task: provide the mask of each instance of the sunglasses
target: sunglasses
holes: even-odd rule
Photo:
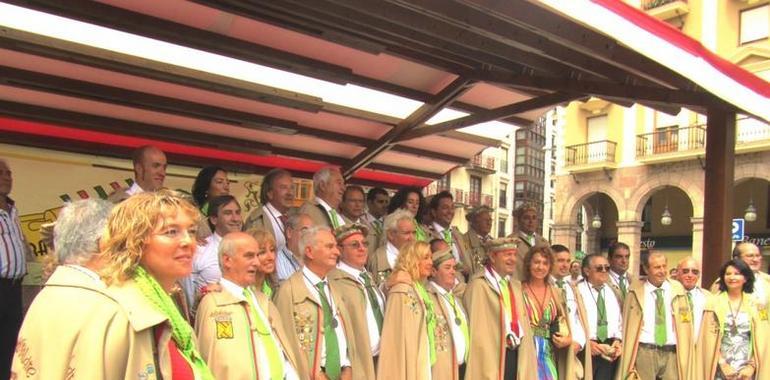
[[[608,272],[610,269],[610,265],[600,265],[598,266],[594,266],[594,270],[598,272]]]
[[[683,268],[678,271],[681,274],[689,274],[691,273],[695,275],[699,275],[700,274],[700,270],[697,269]]]

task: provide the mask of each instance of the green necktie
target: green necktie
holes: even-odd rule
[[[508,284],[508,280],[504,279],[500,279],[499,282],[501,290],[501,295],[503,299],[503,302],[505,310],[504,311],[506,315],[510,314],[512,309],[511,300],[511,296],[509,290]],[[514,316],[510,315],[510,319],[512,320]]]
[[[262,346],[265,351],[268,360],[271,380],[280,380],[284,378],[283,360],[281,351],[271,333],[271,329],[262,318],[260,318],[256,309],[257,307],[254,303],[255,296],[249,288],[244,288],[243,295],[247,301],[254,315],[254,320],[256,324],[256,328]]]
[[[656,345],[661,346],[665,345],[667,338],[665,311],[665,305],[662,288],[657,288],[654,292],[656,296],[656,300],[655,305],[656,305],[655,316],[655,331],[654,329],[655,343]]]
[[[322,305],[324,320],[323,333],[326,352],[325,369],[325,373],[330,380],[338,380],[341,372],[341,363],[338,340],[333,322],[334,318],[331,307],[324,288],[325,282],[321,281],[315,285],[320,292],[320,300]]]
[[[594,287],[598,294],[597,299],[597,339],[599,342],[603,342],[607,340],[608,336],[608,329],[607,312],[605,303],[605,299],[603,293],[603,287]]]
[[[372,222],[372,225],[375,231],[378,236],[382,234],[383,223],[384,222],[378,219],[377,219]]]
[[[373,285],[371,277],[368,272],[362,272],[360,275],[364,282],[366,292],[373,311],[376,322],[380,333],[382,332],[383,316],[380,304]]]
[[[619,275],[618,280],[619,287],[621,291],[622,296],[624,299],[627,293],[627,288],[625,280],[625,275]]]
[[[559,288],[563,290],[564,288],[565,283],[563,279],[560,279],[556,280],[556,283]]]
[[[450,229],[445,229],[442,234],[443,234],[443,238],[446,243],[451,247],[452,243],[452,234]]]
[[[470,339],[468,326],[464,316],[462,312],[458,307],[453,293],[449,292],[445,294],[449,302],[452,307],[455,317],[455,323],[459,322],[459,326],[463,334],[465,341],[466,347],[465,356],[466,361],[468,357],[468,350],[467,348],[470,343]]]
[[[331,217],[330,217],[333,229],[335,229],[339,227],[339,221],[337,213],[333,208],[330,208],[329,211]]]
[[[688,291],[686,294],[689,306],[692,314],[694,314],[694,308],[692,296],[691,292]]]

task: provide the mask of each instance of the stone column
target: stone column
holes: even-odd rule
[[[574,252],[576,247],[576,240],[579,236],[580,228],[577,224],[555,224],[550,227],[553,232],[553,241],[549,242],[552,244],[560,244],[565,246],[570,249],[571,252]]]
[[[618,241],[627,244],[631,250],[630,255],[629,272],[638,277],[639,272],[641,240],[641,230],[644,222],[633,220],[631,221],[618,221],[616,224],[618,232]]]
[[[703,255],[703,217],[692,217],[690,218],[692,225],[692,257],[702,263]]]

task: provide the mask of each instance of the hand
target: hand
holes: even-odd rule
[[[406,284],[411,284],[413,281],[411,277],[407,272],[403,271],[393,271],[387,279],[385,285],[385,292],[389,291],[392,287],[399,283]]]
[[[622,352],[622,345],[620,341],[619,340],[615,340],[612,345],[611,347],[614,348],[613,360],[616,360],[621,356]]]
[[[351,367],[347,366],[349,367],[343,367],[340,376],[340,380],[352,380],[352,371]]]
[[[592,356],[598,356],[604,354],[604,352],[602,348],[601,349],[601,344],[595,341],[591,340],[590,342],[589,340],[590,347],[590,351]]]
[[[737,379],[738,377],[738,372],[731,366],[728,363],[720,361],[719,367],[721,371],[725,376],[728,379]]]
[[[209,283],[200,288],[199,291],[200,297],[201,297],[208,293],[215,292],[221,292],[223,288],[222,287],[219,283]]]
[[[318,376],[314,379],[317,380],[329,380],[328,376],[323,372],[320,372],[319,370]]]
[[[738,378],[742,380],[750,380],[752,377],[755,371],[754,367],[750,365],[748,365],[741,368],[738,372]]]
[[[573,341],[573,350],[575,354],[579,353],[582,349],[578,343],[574,343]]]
[[[554,345],[558,348],[563,348],[567,347],[572,344],[572,340],[571,336],[567,335],[566,336],[559,334],[554,334],[550,337]]]

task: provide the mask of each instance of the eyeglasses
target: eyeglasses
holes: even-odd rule
[[[699,275],[700,274],[700,270],[697,269],[683,268],[679,270],[678,269],[679,274],[689,274],[691,273],[695,275]]]
[[[608,272],[610,269],[610,265],[600,265],[598,266],[594,266],[594,270],[598,272]]]
[[[363,247],[369,248],[369,242],[367,241],[355,241],[349,244],[339,244],[340,247],[351,247],[355,249],[360,249]]]

